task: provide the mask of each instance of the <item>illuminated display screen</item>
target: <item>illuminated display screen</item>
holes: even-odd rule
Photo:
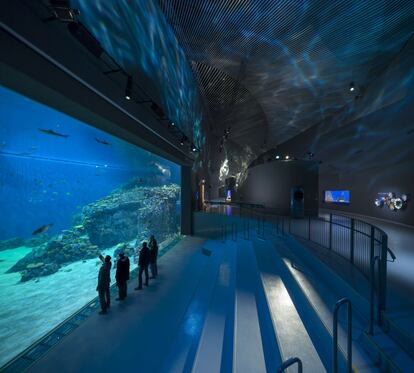
[[[324,202],[329,203],[345,204],[349,204],[350,202],[350,191],[348,190],[336,190],[332,191],[330,190],[326,190],[324,196]]]

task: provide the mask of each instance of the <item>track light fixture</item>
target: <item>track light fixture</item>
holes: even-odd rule
[[[71,8],[70,4],[68,0],[50,0],[49,3],[50,5],[48,6],[51,13],[50,17],[43,19],[43,22],[48,22],[58,20],[65,23],[76,22],[76,16],[80,14],[79,10]]]
[[[126,87],[125,90],[125,97],[127,100],[131,100],[132,96],[132,89],[133,83],[132,76],[128,76],[127,81]]]
[[[182,137],[180,141],[180,145],[183,146],[187,140],[187,137],[184,135],[182,135]]]

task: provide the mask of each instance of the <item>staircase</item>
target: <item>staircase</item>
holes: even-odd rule
[[[247,372],[276,372],[283,362],[293,357],[299,358],[305,372],[332,372],[333,309],[339,299],[349,295],[344,289],[340,279],[332,275],[326,266],[302,251],[304,247],[291,245],[288,239],[278,235],[266,240],[256,236],[253,231],[249,233],[250,240],[244,240],[241,233],[234,241],[234,236],[219,240],[211,239],[204,244],[203,252],[209,252],[208,261],[200,275],[189,304],[175,332],[174,340],[160,366],[162,372]],[[390,338],[382,333],[370,338],[365,332],[367,324],[364,315],[359,315],[356,306],[353,313],[352,334],[352,371],[357,372],[414,372],[414,361],[400,349],[393,357],[381,350],[381,342],[390,345]],[[347,321],[345,309],[339,311],[338,336],[338,372],[347,372]],[[287,371],[296,373],[297,367],[291,366]]]

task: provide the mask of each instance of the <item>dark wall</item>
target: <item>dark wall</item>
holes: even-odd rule
[[[319,190],[320,206],[394,221],[414,226],[414,56],[414,42],[411,42],[395,62],[380,76],[367,87],[363,97],[358,98],[352,107],[343,108],[338,114],[313,127],[278,147],[277,152],[305,158],[309,150],[315,154],[314,159],[322,161],[319,173]],[[385,207],[379,208],[375,206],[374,202],[380,192],[406,193],[411,197],[405,210],[393,211]],[[323,204],[323,192],[327,189],[349,189],[351,193],[351,202],[348,206]]]
[[[251,203],[264,204],[266,208],[280,209],[284,212],[288,212],[290,207],[290,197],[291,189],[295,187],[299,187],[303,188],[305,197],[305,209],[308,210],[316,211],[318,207],[318,162],[298,160],[299,161],[276,161],[264,163],[256,166],[249,169],[246,180],[240,188],[239,193],[243,201]]]

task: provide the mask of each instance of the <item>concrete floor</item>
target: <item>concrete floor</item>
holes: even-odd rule
[[[261,240],[252,233],[252,240],[222,241],[190,237],[183,240],[160,259],[158,279],[151,282],[149,287],[139,292],[131,290],[125,303],[113,302],[109,313],[104,316],[94,314],[29,368],[29,372],[118,372],[128,371],[151,372],[238,372],[245,373],[275,372],[281,362],[294,355],[302,359],[305,372],[323,372],[330,366],[332,338],[331,329],[332,309],[332,303],[342,295],[333,292],[317,278],[317,274],[307,277],[308,271],[295,271],[290,275],[289,261],[285,262],[278,253],[277,247],[283,245],[283,238],[276,238],[272,241]],[[360,372],[377,371],[358,346],[354,346],[355,363]],[[312,307],[303,310],[303,302],[308,302],[307,297],[311,298]],[[339,342],[344,346],[346,342],[345,334],[341,333]],[[340,351],[340,363],[344,368],[345,360]]]

